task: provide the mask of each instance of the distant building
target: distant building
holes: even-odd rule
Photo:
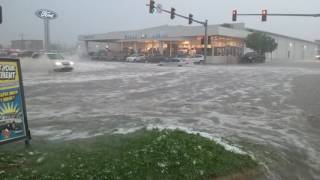
[[[11,48],[16,49],[24,50],[37,51],[43,50],[43,40],[15,40],[11,41]]]
[[[107,46],[110,50],[128,53],[135,53],[152,54],[156,53],[168,56],[174,56],[180,53],[192,53],[203,54],[204,50],[204,28],[201,26],[169,26],[167,25],[163,26],[148,28],[139,30],[111,32],[104,34],[80,35],[79,40],[84,42],[87,53]],[[259,30],[245,27],[245,23],[237,23],[233,24],[228,24],[208,25],[208,32],[209,37],[208,44],[208,59],[207,63],[234,63],[245,53],[251,50],[245,47],[245,38],[250,34],[256,32],[261,32],[275,39],[278,44],[278,48],[272,53],[267,53],[266,55],[267,59],[280,60],[300,60],[313,59],[318,51],[318,45],[315,41],[310,41],[288,36]]]

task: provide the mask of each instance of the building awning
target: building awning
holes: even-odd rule
[[[165,42],[170,41],[186,41],[184,40],[192,39],[192,37],[165,37],[167,38],[153,39],[128,39],[116,41],[120,43],[131,42],[140,42],[155,41],[163,41],[161,42],[167,41]]]

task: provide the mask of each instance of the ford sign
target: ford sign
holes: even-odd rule
[[[34,14],[37,14],[35,15],[42,19],[53,19],[57,18],[57,13],[56,13],[53,11],[45,9],[41,9],[35,12],[37,13]]]

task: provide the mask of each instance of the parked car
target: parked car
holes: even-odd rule
[[[126,58],[126,61],[129,62],[144,62],[146,59],[147,58],[143,55],[138,54],[134,54]]]
[[[262,54],[255,52],[251,52],[247,53],[241,57],[240,62],[241,63],[264,63],[266,58],[264,54]]]
[[[195,64],[203,64],[204,62],[204,56],[200,54],[196,54],[196,55],[190,57],[190,60]]]
[[[124,54],[120,54],[122,53],[114,55],[115,61],[126,61],[127,56]]]
[[[195,64],[200,64],[204,63],[204,56],[200,54],[197,54],[192,56],[190,55],[178,55],[174,58],[186,61],[192,61],[194,65]]]
[[[8,56],[8,52],[6,50],[2,49],[0,49],[0,57],[3,57]]]
[[[97,52],[91,54],[91,59],[94,60],[108,61],[112,61],[116,60],[116,57],[114,56],[110,53],[106,51],[101,51]]]
[[[97,52],[90,52],[89,55],[92,61],[93,60],[98,60],[99,58],[99,53]]]
[[[320,55],[317,55],[316,58],[318,60],[320,60]]]
[[[190,55],[182,54],[180,55],[176,55],[178,56],[174,57],[175,59],[186,60],[191,58],[191,56]]]
[[[33,56],[33,58],[41,58],[41,60],[47,60],[50,64],[52,66],[52,70],[56,72],[67,71],[72,71],[74,68],[74,62],[69,60],[66,60],[61,54],[57,53],[34,53]]]
[[[162,61],[166,60],[166,56],[158,55],[152,55],[154,56],[150,56],[146,57],[145,61],[151,63],[160,63]]]
[[[34,52],[31,57],[34,59],[40,58],[41,54],[42,53],[36,52]]]
[[[35,51],[23,51],[19,53],[18,52],[18,56],[23,58],[24,57],[32,57],[32,56],[34,52]]]
[[[191,61],[185,60],[174,58],[168,58],[164,60],[159,63],[159,66],[173,66],[177,67],[188,66],[192,65],[194,63]]]
[[[18,58],[18,53],[12,53],[7,56],[10,58]]]

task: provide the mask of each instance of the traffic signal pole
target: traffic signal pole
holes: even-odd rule
[[[204,49],[204,61],[206,64],[207,60],[207,56],[208,42],[208,20],[206,20],[204,25],[205,29],[205,39],[204,44],[205,42]]]
[[[153,9],[156,8],[160,9],[161,12],[165,12],[166,13],[171,14],[171,18],[172,16],[174,17],[170,19],[174,19],[175,17],[176,16],[185,19],[189,20],[189,24],[191,24],[193,22],[203,25],[205,29],[204,44],[204,62],[208,61],[207,60],[207,56],[208,42],[208,20],[202,21],[197,20],[193,18],[193,14],[191,17],[189,13],[189,16],[185,16],[177,13],[175,12],[175,8],[172,8],[171,11],[164,9],[161,7],[155,7],[154,4],[155,2],[151,0],[150,3],[151,4],[146,4],[146,6],[150,7],[149,11],[150,13],[154,11]]]

